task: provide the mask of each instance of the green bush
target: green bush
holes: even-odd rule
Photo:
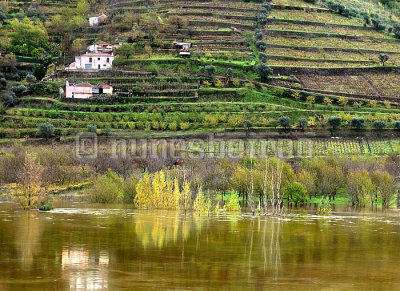
[[[287,116],[283,116],[278,119],[278,121],[279,125],[284,128],[287,129],[289,129],[291,126],[291,119]]]
[[[27,91],[27,87],[25,85],[19,84],[14,84],[13,86],[12,84],[11,91],[18,97],[23,96],[26,92]]]
[[[269,77],[272,73],[272,69],[270,67],[263,63],[262,63],[255,65],[255,71],[258,76],[259,76],[262,81],[267,81]]]
[[[4,106],[7,107],[11,107],[17,104],[17,99],[16,95],[12,92],[5,92],[1,94],[0,99]]]
[[[136,190],[136,186],[139,180],[140,179],[136,176],[132,175],[124,181],[122,189],[123,191],[123,202],[127,204],[133,204],[137,192]]]
[[[29,73],[26,77],[26,79],[28,83],[35,83],[36,81],[36,77],[34,75],[30,74]]]
[[[110,170],[109,170],[103,175],[99,176],[95,179],[93,184],[91,188],[86,192],[91,202],[96,203],[114,203],[118,197],[123,197],[123,190],[122,192],[123,180],[117,174]]]
[[[298,123],[298,127],[302,129],[305,129],[308,125],[308,120],[305,118],[299,118],[297,122]]]
[[[237,192],[232,192],[228,200],[224,206],[224,210],[230,212],[240,212],[241,208],[239,202],[239,196]]]
[[[48,122],[44,122],[44,123],[39,124],[37,134],[35,134],[39,137],[44,138],[48,138],[52,137],[55,131],[54,125]]]
[[[342,121],[342,117],[332,116],[328,118],[328,123],[333,130],[335,130],[339,127],[340,127]]]
[[[382,120],[376,120],[378,121],[374,121],[372,125],[372,129],[373,128],[377,130],[381,130],[385,128],[386,126],[386,122]]]
[[[365,127],[365,121],[363,117],[355,117],[350,120],[350,126],[356,129],[361,129]]]
[[[97,131],[97,125],[93,124],[88,124],[87,127],[87,132],[92,133],[96,133]]]
[[[303,185],[301,183],[297,182],[292,182],[294,183],[289,183],[285,186],[284,193],[284,194],[289,201],[296,204],[304,204],[307,200],[307,191]]]

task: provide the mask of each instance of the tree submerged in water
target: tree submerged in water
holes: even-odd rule
[[[41,175],[43,171],[43,167],[35,162],[35,157],[26,154],[25,160],[22,171],[19,174],[17,178],[17,185],[15,193],[15,196],[20,205],[25,209],[38,209],[42,207],[47,201],[47,196],[42,186]]]
[[[230,196],[227,202],[224,206],[224,210],[230,212],[239,212],[241,209],[239,202],[239,196],[237,192],[235,190]]]
[[[324,196],[321,200],[321,201],[318,206],[318,214],[321,215],[330,215],[332,211],[332,207],[328,197],[326,196]]]

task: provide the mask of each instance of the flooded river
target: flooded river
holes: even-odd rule
[[[329,217],[316,216],[314,210],[297,210],[283,218],[253,217],[246,215],[222,215],[211,217],[185,216],[178,212],[133,210],[117,206],[109,206],[78,203],[63,206],[47,213],[21,211],[14,204],[0,203],[0,290],[121,290],[210,290],[372,290],[400,290],[400,212],[392,210],[385,213],[365,210],[360,212],[337,210]]]

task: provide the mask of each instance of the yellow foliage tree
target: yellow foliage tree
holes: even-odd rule
[[[18,181],[16,190],[15,195],[18,201],[24,209],[35,209],[39,208],[44,201],[45,197],[45,194],[42,187],[41,175],[43,171],[43,169],[40,165],[35,163],[33,156],[26,155],[25,162],[22,171],[17,176]]]

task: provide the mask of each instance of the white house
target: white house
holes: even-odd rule
[[[112,67],[112,65],[114,58],[113,54],[103,53],[87,53],[85,54],[80,56],[76,56],[75,58],[75,62],[70,65],[67,69],[70,70],[110,70]]]
[[[89,18],[89,24],[91,27],[100,25],[102,23],[107,19],[107,16],[104,14],[100,14],[102,15],[91,15]]]
[[[113,50],[113,45],[105,42],[103,41],[98,41],[93,44],[87,47],[87,51],[89,52],[96,53],[111,53]]]
[[[173,48],[179,50],[188,50],[192,47],[192,43],[178,42],[174,41],[176,42],[173,42]]]
[[[69,80],[66,83],[65,98],[87,99],[93,96],[93,94],[113,94],[113,87],[106,84],[101,84],[97,86],[94,86],[89,83],[85,82],[77,84],[69,84]]]

